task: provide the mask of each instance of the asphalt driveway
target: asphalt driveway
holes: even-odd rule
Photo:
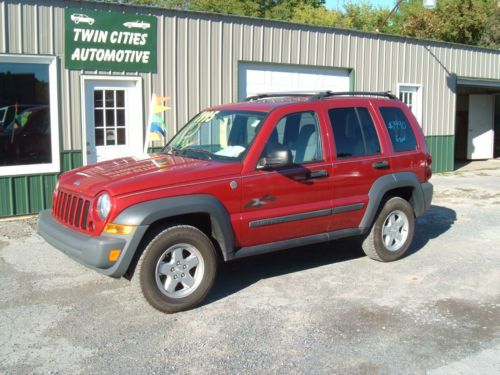
[[[173,315],[164,315],[150,308],[126,280],[113,280],[86,269],[55,250],[34,233],[34,219],[0,221],[0,373],[11,374],[42,373],[53,374],[106,374],[225,373],[390,374],[500,374],[500,173],[498,169],[433,176],[436,192],[431,210],[418,219],[415,239],[409,255],[395,263],[378,263],[364,256],[357,241],[345,240],[235,261],[222,266],[212,293],[204,305],[194,310]]]

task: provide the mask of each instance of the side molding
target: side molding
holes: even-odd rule
[[[131,225],[150,225],[159,220],[180,215],[199,213],[207,213],[210,217],[213,235],[219,243],[225,260],[234,252],[234,237],[229,214],[220,201],[211,195],[201,195],[179,196],[154,200],[141,203],[129,207],[118,215],[114,222],[118,224]]]
[[[369,196],[369,201],[364,215],[359,227],[363,231],[369,230],[376,214],[383,197],[388,191],[398,188],[407,187],[413,187],[413,193],[410,202],[417,217],[421,215],[426,210],[426,205],[421,184],[415,174],[410,172],[401,172],[383,176],[377,179],[372,186],[368,194]]]

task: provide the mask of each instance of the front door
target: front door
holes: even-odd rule
[[[494,105],[494,95],[470,95],[469,100],[468,144],[467,153],[467,158],[472,160],[477,159],[484,159],[493,158],[494,130],[493,131]]]
[[[142,111],[142,98],[140,82],[136,80],[113,80],[89,79],[84,81],[84,103],[83,107],[85,123],[86,145],[86,162],[89,164],[120,157],[139,155],[142,153],[143,136]]]
[[[271,170],[254,170],[242,176],[243,189],[242,202],[242,246],[250,246],[308,236],[327,232],[331,217],[332,174],[331,165],[326,159],[326,152],[320,123],[316,111],[306,110],[301,112],[285,115],[279,119],[266,143],[262,155],[269,155],[274,150],[289,150],[293,158],[293,165]]]

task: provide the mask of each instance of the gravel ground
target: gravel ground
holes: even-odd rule
[[[223,265],[212,293],[204,305],[194,310],[173,315],[164,315],[150,308],[125,279],[113,280],[86,269],[49,246],[35,234],[35,219],[0,221],[0,374],[117,374],[213,373],[354,374],[500,374],[500,254],[498,242],[500,230],[500,173],[499,169],[438,175],[433,177],[436,193],[431,210],[418,219],[415,239],[409,255],[396,263],[379,263],[366,258],[355,240],[345,240],[236,261]]]

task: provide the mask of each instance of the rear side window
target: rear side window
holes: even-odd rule
[[[417,142],[412,128],[407,118],[404,113],[400,108],[392,107],[380,107],[380,111],[383,118],[391,140],[393,148],[395,152],[411,151],[417,149]]]
[[[367,109],[362,107],[349,108],[342,108],[330,109],[328,112],[333,131],[337,154],[337,158],[346,158],[380,154],[380,143],[371,117]]]

